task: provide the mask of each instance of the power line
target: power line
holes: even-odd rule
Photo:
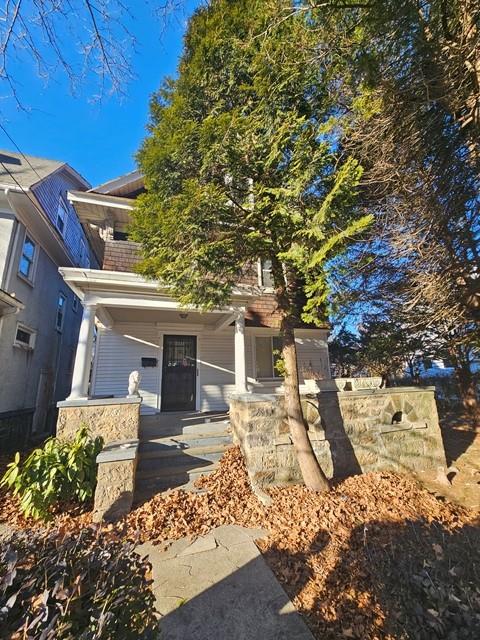
[[[23,194],[26,195],[37,211],[42,217],[45,215],[33,198],[30,195],[29,191],[25,189],[25,187],[20,184],[14,175],[4,163],[0,159],[0,163],[6,172],[20,189]]]
[[[0,121],[0,127],[4,133],[17,150],[27,163],[35,174],[37,175],[39,179],[43,179],[43,178],[38,172],[35,167],[31,164],[27,156],[22,152],[20,148],[9,133],[8,132],[2,123]],[[5,167],[2,161],[2,165]]]

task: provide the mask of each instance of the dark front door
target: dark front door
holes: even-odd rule
[[[196,374],[196,336],[164,335],[162,378],[162,398],[161,407],[162,411],[172,411],[195,410]]]

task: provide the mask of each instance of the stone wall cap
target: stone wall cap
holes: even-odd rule
[[[284,394],[268,394],[250,393],[233,393],[229,394],[229,399],[234,401],[238,401],[246,403],[250,403],[269,402],[278,400]]]
[[[135,459],[137,455],[139,444],[139,440],[127,440],[125,441],[120,441],[108,443],[97,456],[96,461],[98,463],[114,462]]]
[[[94,406],[106,406],[130,404],[139,404],[143,401],[141,397],[118,397],[114,398],[88,398],[59,401],[56,406],[59,408],[83,407]]]
[[[435,392],[435,386],[425,386],[421,387],[413,386],[404,387],[371,388],[369,389],[358,389],[346,391],[342,390],[322,390],[317,394],[311,394],[313,392],[301,393],[302,397],[312,398],[312,395],[317,397],[320,396],[325,396],[329,394],[335,394],[340,395],[343,397],[358,397],[368,395],[368,396],[375,395],[388,395],[402,393],[412,393]]]

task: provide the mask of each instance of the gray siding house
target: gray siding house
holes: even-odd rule
[[[72,189],[84,191],[90,186],[75,170],[65,163],[0,150],[0,450],[17,446],[28,438],[31,430],[40,434],[54,424],[53,410],[57,401],[64,399],[70,391],[73,364],[82,312],[78,299],[64,282],[58,271],[59,267],[96,268],[99,263],[75,211],[67,199],[67,192]]]

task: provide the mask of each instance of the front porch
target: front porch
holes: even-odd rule
[[[125,397],[128,393],[129,374],[137,370],[141,376],[138,392],[142,400],[141,414],[148,415],[181,410],[206,412],[227,410],[230,394],[250,391],[272,393],[282,391],[282,380],[276,373],[274,365],[278,328],[253,326],[244,319],[248,305],[254,301],[258,292],[254,286],[240,285],[233,291],[229,306],[205,312],[192,308],[183,308],[170,297],[167,290],[132,273],[71,269],[61,269],[66,282],[80,298],[84,309],[73,373],[72,390],[67,402],[89,399]],[[300,371],[313,370],[321,377],[328,377],[327,329],[298,329],[296,335]]]
[[[142,414],[153,414],[163,411],[208,411],[225,409],[228,391],[247,391],[247,375],[245,333],[245,308],[253,293],[246,287],[240,287],[233,292],[230,304],[226,307],[203,312],[193,308],[183,308],[169,296],[167,291],[135,274],[91,270],[61,269],[66,283],[80,296],[84,310],[73,371],[72,390],[67,402],[90,398],[123,397],[127,396],[129,376],[132,371],[140,372],[139,394],[142,399]],[[93,350],[95,354],[91,366]]]

